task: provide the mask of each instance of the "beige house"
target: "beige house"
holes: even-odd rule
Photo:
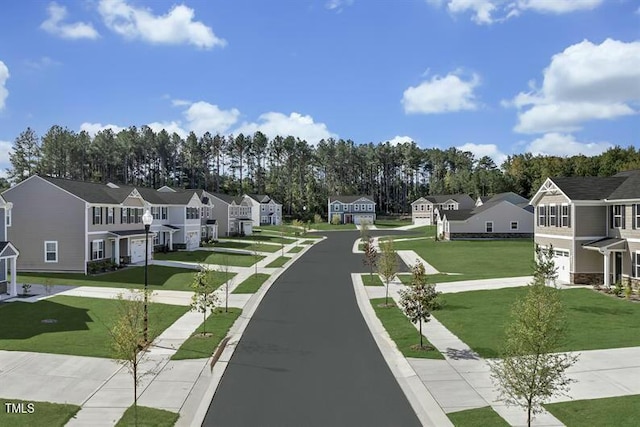
[[[449,210],[472,209],[475,205],[474,200],[466,194],[457,194],[455,195],[437,195],[420,197],[411,204],[412,208],[412,223],[418,225],[436,225],[438,218],[438,211]]]
[[[534,220],[533,209],[526,199],[514,193],[502,193],[492,197],[473,209],[441,210],[437,222],[437,235],[444,240],[467,239],[480,239],[531,238],[533,234],[533,224]]]
[[[146,234],[142,220],[144,211],[149,209],[153,219],[149,235],[149,257],[155,248],[181,249],[196,249],[200,242],[200,199],[194,190],[173,190],[165,186],[158,190],[109,183],[105,184],[39,176],[34,175],[7,190],[3,194],[6,200],[13,203],[12,222],[8,235],[20,250],[17,271],[87,272],[89,263],[110,260],[115,264],[126,264],[145,261]]]
[[[530,202],[535,208],[535,243],[544,247],[553,246],[554,260],[558,269],[558,281],[562,283],[593,284],[603,284],[607,286],[618,282],[640,284],[640,170],[622,172],[612,177],[571,177],[547,178]]]

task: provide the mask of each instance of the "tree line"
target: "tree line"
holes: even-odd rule
[[[76,132],[54,124],[41,138],[29,127],[14,140],[6,181],[0,183],[5,186],[19,182],[34,174],[88,181],[117,183],[157,188],[164,185],[180,188],[198,188],[235,195],[246,193],[267,194],[282,203],[285,215],[325,214],[328,195],[370,194],[374,196],[378,211],[384,214],[410,214],[410,203],[420,196],[442,194],[468,193],[474,197],[512,191],[529,199],[548,176],[609,176],[623,170],[640,168],[640,149],[615,147],[597,156],[589,157],[582,155],[569,157],[537,156],[527,153],[510,155],[500,167],[488,156],[477,158],[470,152],[454,148],[421,148],[412,142],[394,145],[388,142],[357,144],[348,139],[324,139],[313,145],[302,139],[291,136],[269,138],[259,130],[252,135],[225,135],[206,133],[199,137],[192,131],[184,138],[176,133],[169,134],[165,129],[157,132],[146,126],[129,128],[116,132],[110,129],[101,130],[93,136],[86,131]]]

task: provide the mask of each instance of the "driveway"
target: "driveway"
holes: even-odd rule
[[[316,245],[280,276],[265,296],[244,332],[214,396],[203,424],[207,426],[351,426],[355,425],[378,426],[419,426],[419,421],[377,347],[357,305],[351,280],[351,272],[366,271],[362,263],[362,255],[352,254],[351,248],[359,233],[355,232],[327,233],[329,238]]]

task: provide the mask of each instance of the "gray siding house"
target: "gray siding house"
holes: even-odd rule
[[[549,177],[541,186],[530,202],[535,208],[535,243],[543,247],[553,246],[555,264],[558,269],[558,281],[562,283],[593,284],[631,283],[635,286],[640,286],[640,170],[620,172],[612,177]]]
[[[269,196],[265,195],[252,194],[248,194],[243,197],[252,205],[251,216],[252,220],[255,227],[262,225],[280,225],[282,222],[282,204],[277,202]]]
[[[533,238],[533,225],[534,221],[533,208],[529,205],[528,200],[514,193],[501,193],[471,209],[447,210],[441,210],[437,224],[437,235],[444,240],[464,239],[499,238]]]
[[[120,185],[111,183],[105,184],[37,176],[28,178],[3,193],[6,199],[15,205],[9,237],[23,250],[17,264],[18,271],[87,272],[88,262],[110,260],[116,264],[125,264],[143,261],[145,257],[145,232],[141,217],[148,208],[153,217],[150,233],[149,256],[155,246],[180,247],[190,249],[198,247],[200,239],[200,200],[193,190],[158,190]]]
[[[412,223],[418,225],[435,225],[438,220],[438,213],[443,210],[457,210],[472,209],[475,205],[474,201],[468,194],[456,194],[452,195],[436,195],[420,197],[411,204],[412,208]]]
[[[365,196],[359,195],[355,196],[330,196],[328,199],[328,222],[333,223],[335,217],[338,223],[343,224],[347,224],[352,223],[358,225],[364,222],[374,224],[376,218],[375,207],[375,202],[372,196]]]
[[[17,271],[16,266],[17,260],[19,253],[15,247],[8,241],[8,230],[12,225],[12,203],[8,202],[0,195],[0,285],[0,299],[2,299],[2,295],[7,294],[11,297],[17,295],[16,277],[15,272]],[[8,282],[8,274],[9,268],[12,273],[11,282]]]
[[[212,193],[202,192],[213,204],[213,217],[216,219],[218,227],[218,233],[223,236],[247,235],[251,235],[253,223],[252,216],[252,204],[245,198],[240,196],[236,197],[220,193]]]

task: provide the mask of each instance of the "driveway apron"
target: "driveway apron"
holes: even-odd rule
[[[357,305],[350,276],[352,272],[364,271],[362,256],[350,253],[353,243],[360,235],[356,232],[334,232],[328,233],[328,239],[318,243],[281,275],[266,294],[247,327],[232,357],[211,403],[203,426],[420,426],[419,421],[380,353]]]

